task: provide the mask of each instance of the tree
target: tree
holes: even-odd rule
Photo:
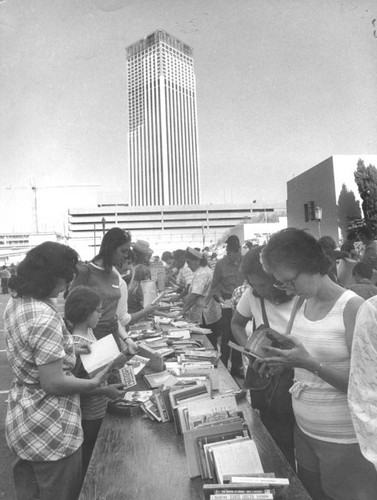
[[[362,200],[362,208],[364,215],[365,224],[370,227],[374,234],[377,235],[377,170],[375,166],[371,165],[366,167],[363,160],[359,159],[357,164],[357,168],[354,174],[356,183],[358,187],[359,193]]]
[[[339,195],[338,202],[338,227],[340,228],[343,240],[346,239],[349,228],[353,221],[361,219],[360,201],[356,200],[354,192],[352,190],[348,190],[346,185],[342,184],[342,189]]]

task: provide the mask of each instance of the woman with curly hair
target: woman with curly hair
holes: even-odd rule
[[[13,471],[16,491],[18,499],[33,498],[61,500],[73,500],[78,497],[82,481],[81,448],[83,437],[81,421],[79,393],[98,388],[107,377],[107,369],[88,380],[79,379],[72,375],[76,360],[72,338],[56,309],[54,300],[73,278],[78,260],[78,254],[70,247],[54,242],[45,242],[29,251],[17,269],[17,275],[11,278],[12,295],[5,310],[4,325],[7,347],[7,355],[15,377],[9,394],[5,428],[7,443],[16,455]]]

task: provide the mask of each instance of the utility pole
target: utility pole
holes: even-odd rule
[[[30,187],[24,186],[15,186],[11,185],[3,187],[9,190],[17,189],[31,189],[33,197],[32,204],[32,214],[33,228],[33,232],[37,234],[39,233],[38,208],[38,197],[37,192],[41,189],[52,189],[71,188],[94,187],[98,187],[100,184],[83,184],[61,185],[41,186],[37,186],[33,179],[30,177]]]

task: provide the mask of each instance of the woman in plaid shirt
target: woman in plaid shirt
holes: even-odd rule
[[[24,260],[18,265],[17,274],[10,281],[12,296],[7,305],[4,317],[4,324],[7,346],[7,355],[15,376],[9,395],[5,428],[7,443],[16,456],[13,472],[18,500],[37,498],[41,500],[75,500],[79,494],[82,480],[81,465],[81,447],[83,439],[81,426],[79,393],[99,387],[106,378],[108,369],[104,370],[91,379],[79,379],[70,374],[76,361],[72,339],[55,307],[53,299],[62,293],[75,274],[78,254],[68,246],[52,242],[45,242],[29,251]]]

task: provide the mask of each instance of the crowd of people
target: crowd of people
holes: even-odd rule
[[[111,334],[122,353],[137,353],[137,346],[128,336],[128,326],[158,313],[158,305],[145,302],[143,283],[151,281],[154,263],[163,268],[164,282],[183,303],[184,318],[210,330],[208,337],[227,369],[250,389],[251,404],[259,411],[261,419],[314,500],[372,500],[377,490],[377,447],[374,443],[377,428],[376,379],[377,345],[374,334],[377,312],[377,289],[372,277],[377,265],[377,247],[367,228],[358,232],[366,250],[353,270],[354,282],[348,289],[338,283],[337,259],[359,257],[354,245],[357,235],[351,234],[340,250],[330,236],[317,240],[306,231],[290,228],[274,234],[265,246],[250,246],[245,254],[237,235],[226,239],[225,255],[219,259],[206,248],[175,249],[155,258],[148,242],[142,240],[132,241],[130,233],[115,226],[104,235],[99,252],[91,261],[82,263],[73,248],[48,241],[31,250],[7,282],[11,294],[4,316],[8,358],[15,376],[9,396],[6,423],[6,441],[15,454],[14,477],[18,499],[73,500],[78,496],[109,401],[121,397],[125,391],[114,373],[124,360],[120,359],[90,378],[77,356],[90,350],[91,343]],[[289,339],[289,349],[274,345],[265,349],[265,357],[249,365],[239,352],[228,347],[229,340],[247,348],[254,331],[266,326]],[[246,383],[254,373],[269,386],[274,380],[273,395],[283,390],[284,398],[277,403],[260,388]],[[64,293],[64,319],[58,312],[55,298]]]

